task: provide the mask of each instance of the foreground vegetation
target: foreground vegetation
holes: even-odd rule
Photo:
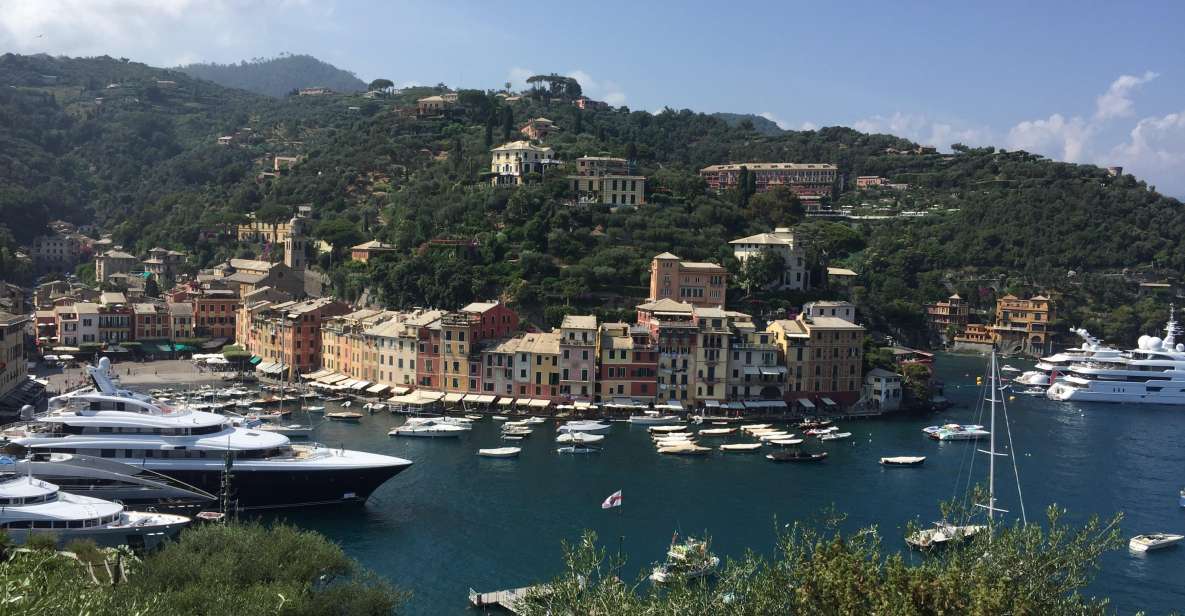
[[[622,563],[597,546],[595,536],[587,533],[579,543],[566,549],[567,572],[550,583],[547,591],[531,595],[521,613],[540,616],[573,614],[604,616],[630,614],[685,616],[722,614],[743,615],[882,614],[890,615],[949,614],[991,616],[999,614],[1061,616],[1110,613],[1108,601],[1079,594],[1097,573],[1100,554],[1121,546],[1116,519],[1106,524],[1095,518],[1079,528],[1066,525],[1059,510],[1050,508],[1045,525],[998,527],[990,537],[985,533],[971,542],[923,557],[886,548],[874,527],[851,534],[840,533],[837,518],[816,527],[800,524],[789,525],[778,537],[776,556],[770,560],[754,554],[724,564],[714,582],[680,580],[659,588],[643,580],[630,583],[620,579]]]
[[[107,577],[99,582],[88,573],[86,562],[102,563],[103,552],[85,544],[67,546],[79,559],[59,556],[47,545],[28,552],[10,552],[0,567],[0,613],[37,615],[84,614],[95,616],[181,615],[233,616],[263,614],[302,615],[391,615],[407,597],[345,555],[342,549],[319,534],[285,525],[234,524],[201,526],[183,532],[180,540],[146,556],[142,561],[125,553],[118,556],[127,573],[126,581],[112,585]]]

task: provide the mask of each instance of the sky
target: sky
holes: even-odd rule
[[[452,87],[497,88],[509,81],[519,88],[530,74],[556,72],[577,77],[587,96],[656,113],[665,108],[761,114],[789,130],[841,125],[864,131],[893,133],[944,150],[954,143],[1022,149],[1065,161],[1122,166],[1166,194],[1185,197],[1185,48],[1179,33],[1185,22],[1185,2],[994,2],[990,3],[882,2],[628,2],[573,3],[365,0],[0,0],[0,52],[125,57],[161,67],[200,61],[228,62],[304,52],[353,72],[366,81],[383,76],[401,85],[445,83]]]

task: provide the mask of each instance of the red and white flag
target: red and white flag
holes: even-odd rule
[[[606,498],[601,505],[602,509],[608,509],[622,506],[622,491],[618,490]]]

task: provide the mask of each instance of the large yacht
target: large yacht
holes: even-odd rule
[[[61,544],[77,539],[89,539],[102,546],[128,545],[134,548],[150,549],[163,540],[174,536],[191,521],[189,517],[155,512],[126,511],[120,503],[60,491],[57,485],[35,478],[31,475],[7,474],[0,477],[0,527],[15,543],[24,543],[31,537],[41,534],[52,536]]]
[[[1053,383],[1063,379],[1070,373],[1070,367],[1073,363],[1087,361],[1095,357],[1101,358],[1117,357],[1123,354],[1119,349],[1105,345],[1101,340],[1091,334],[1084,328],[1070,330],[1084,341],[1079,348],[1072,348],[1040,359],[1033,370],[1025,372],[1014,379],[1015,383],[1022,385],[1047,387]]]
[[[143,467],[95,457],[62,453],[42,453],[19,461],[0,455],[0,471],[8,470],[17,474],[29,474],[49,482],[70,493],[118,502],[131,506],[151,506],[158,509],[177,510],[207,507],[217,503],[217,496]]]
[[[408,459],[328,447],[318,444],[293,444],[283,434],[236,427],[228,417],[183,406],[172,407],[144,395],[116,388],[108,377],[109,360],[103,357],[98,364],[87,369],[94,386],[51,399],[49,411],[28,423],[5,430],[3,436],[23,454],[63,453],[92,456],[140,466],[214,494],[222,494],[224,485],[230,485],[231,498],[241,509],[263,509],[366,501],[377,487],[412,464]]]
[[[1172,313],[1165,329],[1165,337],[1141,336],[1136,348],[1118,354],[1094,355],[1069,365],[1069,375],[1054,384],[1047,390],[1047,397],[1053,400],[1153,404],[1185,405],[1185,344],[1177,343],[1178,326]]]

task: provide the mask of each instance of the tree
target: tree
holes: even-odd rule
[[[741,270],[741,281],[747,293],[751,293],[756,289],[764,289],[779,281],[785,268],[785,263],[781,255],[771,250],[766,249],[744,260]]]
[[[509,142],[514,130],[514,119],[513,110],[508,105],[503,107],[502,117],[503,142]]]
[[[390,80],[383,78],[373,80],[368,86],[369,91],[377,91],[390,92],[394,87],[394,83]]]
[[[1120,515],[1105,524],[1096,517],[1076,528],[1063,522],[1064,511],[1050,506],[1044,524],[1000,525],[920,562],[896,552],[887,552],[875,526],[846,536],[840,529],[843,518],[835,515],[816,526],[797,522],[778,533],[776,557],[768,559],[751,552],[739,560],[726,562],[712,583],[677,578],[658,588],[644,579],[631,582],[621,579],[624,561],[597,546],[595,534],[586,532],[578,544],[565,547],[566,572],[546,585],[546,591],[532,590],[515,611],[528,616],[551,614],[655,614],[755,616],[769,614],[1036,614],[1059,616],[1109,614],[1108,601],[1079,595],[1097,572],[1100,555],[1123,544],[1118,527]],[[954,506],[946,508],[959,516],[969,513]]]
[[[288,206],[273,203],[262,207],[256,211],[255,216],[257,221],[269,224],[275,224],[287,221],[292,217],[292,209]]]
[[[160,285],[155,276],[150,276],[145,282],[144,292],[146,296],[159,299],[161,291]]]

